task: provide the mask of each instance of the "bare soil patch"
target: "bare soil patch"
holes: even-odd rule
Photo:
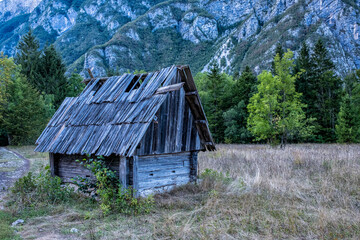
[[[28,159],[27,159],[21,155],[10,150],[4,147],[0,147],[0,208],[2,208],[1,205],[1,199],[3,198],[11,184],[26,173],[29,169],[30,164]]]

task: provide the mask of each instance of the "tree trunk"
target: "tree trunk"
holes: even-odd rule
[[[7,135],[8,139],[8,144],[11,145],[12,143],[12,136],[11,138],[10,134]]]

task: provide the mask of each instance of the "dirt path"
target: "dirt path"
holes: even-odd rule
[[[29,160],[17,153],[4,147],[0,147],[0,210],[1,208],[1,199],[3,198],[7,191],[14,181],[21,177],[28,172],[30,164]]]

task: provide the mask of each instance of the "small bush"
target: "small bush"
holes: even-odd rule
[[[120,186],[118,190],[118,193],[115,202],[115,206],[118,212],[119,212],[130,215],[131,214],[135,214],[135,215],[143,213],[150,213],[150,212],[154,205],[154,198],[151,196],[144,198],[135,198],[133,197],[133,193],[134,191],[130,188],[123,188]]]
[[[48,166],[41,172],[37,175],[35,177],[31,171],[25,176],[17,180],[11,190],[13,202],[11,202],[14,206],[20,209],[31,207],[36,207],[42,205],[53,204],[62,202],[66,202],[70,200],[74,191],[73,189],[67,186],[61,184],[61,179],[58,177],[52,177]]]
[[[85,193],[94,193],[93,196],[98,197],[99,201],[100,207],[104,215],[109,215],[112,211],[129,215],[135,215],[145,213],[149,213],[153,207],[154,203],[153,197],[149,196],[145,198],[134,198],[135,190],[131,188],[125,188],[120,184],[119,180],[114,171],[108,168],[102,156],[97,156],[96,158],[88,157],[82,160],[77,160],[83,166],[91,171],[95,177],[95,179],[84,177],[75,177],[74,182],[79,186],[79,190]]]

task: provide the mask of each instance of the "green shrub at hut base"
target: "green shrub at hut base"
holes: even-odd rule
[[[59,177],[52,177],[50,171],[50,167],[46,166],[44,170],[37,175],[34,175],[31,171],[25,176],[17,180],[11,190],[12,201],[9,203],[13,206],[18,210],[21,210],[26,208],[37,207],[45,205],[68,202],[72,198],[74,194],[74,189],[67,185],[63,185]]]
[[[134,198],[135,190],[130,187],[129,188],[125,188],[121,185],[115,172],[108,168],[102,156],[98,156],[94,158],[90,156],[86,156],[88,157],[77,161],[86,168],[90,170],[95,177],[95,180],[88,177],[82,177],[78,176],[72,180],[78,185],[81,192],[92,195],[93,197],[97,197],[99,201],[100,207],[104,215],[108,215],[112,212],[122,213],[128,215],[136,215],[150,212],[154,205],[154,200],[152,196],[149,196],[145,198]]]
[[[110,170],[106,165],[103,157],[91,158],[89,157],[79,162],[94,174],[96,179],[76,177],[73,182],[79,186],[78,191],[84,193],[90,193],[89,196],[98,201],[101,210],[104,216],[113,213],[121,213],[127,215],[135,215],[149,213],[152,209],[154,205],[154,199],[151,195],[145,198],[134,198],[135,190],[122,187],[114,171]],[[17,180],[11,189],[9,205],[14,211],[19,212],[26,210],[37,209],[43,207],[53,206],[57,204],[74,203],[84,196],[77,193],[74,188],[67,184],[63,184],[60,178],[51,176],[50,167],[46,166],[44,170],[37,174],[30,172],[25,176]]]

